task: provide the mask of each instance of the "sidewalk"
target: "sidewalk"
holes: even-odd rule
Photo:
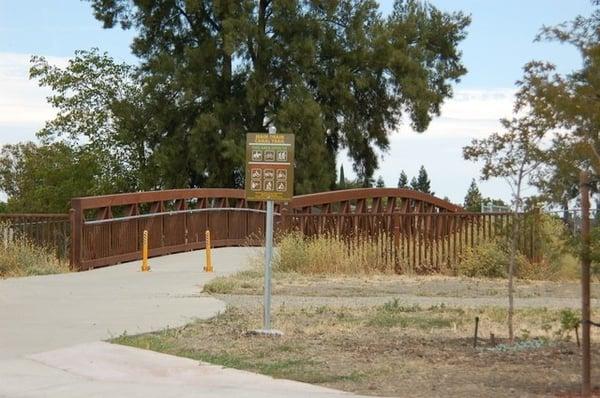
[[[214,274],[202,273],[203,252],[184,253],[151,260],[152,273],[140,273],[137,262],[82,273],[0,280],[0,397],[157,397],[328,397],[347,397],[353,395],[298,382],[273,379],[269,377],[201,363],[192,360],[101,342],[123,333],[134,334],[184,325],[197,318],[210,318],[226,307],[223,302],[200,293],[202,284],[216,276],[229,274],[242,269],[255,249],[245,248],[213,249]]]

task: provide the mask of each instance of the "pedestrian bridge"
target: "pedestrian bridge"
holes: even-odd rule
[[[246,201],[244,190],[230,189],[182,189],[162,191],[132,193],[72,199],[71,215],[71,263],[75,269],[82,270],[140,259],[143,231],[149,231],[150,256],[157,256],[205,248],[205,231],[210,229],[212,245],[216,247],[252,245],[260,244],[264,234],[265,202]],[[368,188],[335,191],[295,196],[291,202],[276,204],[275,231],[297,230],[307,235],[330,233],[347,236],[370,235],[384,231],[391,233],[411,230],[415,236],[418,228],[430,230],[433,226],[431,217],[438,215],[467,214],[458,206],[433,196],[409,189],[379,188]],[[442,218],[436,218],[439,222],[439,235],[450,226],[449,217],[442,226]],[[406,216],[404,220],[398,219],[400,215]]]

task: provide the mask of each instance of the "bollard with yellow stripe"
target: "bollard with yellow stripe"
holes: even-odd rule
[[[149,254],[148,245],[148,235],[149,235],[147,230],[144,230],[143,235],[142,259],[141,273],[142,272],[146,272],[150,271],[150,267],[148,261],[148,252]]]
[[[205,243],[206,241],[205,250],[205,262],[204,271],[207,272],[213,272],[212,260],[211,255],[211,246],[210,231],[206,229],[205,236]]]

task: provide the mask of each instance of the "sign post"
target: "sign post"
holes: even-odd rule
[[[293,195],[294,157],[294,134],[280,134],[248,133],[246,149],[246,200],[251,201],[266,201],[265,244],[264,300],[263,329],[259,333],[269,335],[278,335],[282,333],[271,329],[271,275],[273,244],[273,231],[274,205],[275,201],[284,202],[291,201]]]

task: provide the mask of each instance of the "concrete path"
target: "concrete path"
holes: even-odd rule
[[[216,276],[230,274],[243,268],[254,249],[244,248],[213,249],[214,274],[202,273],[203,252],[193,252],[152,259],[150,273],[141,273],[137,262],[81,273],[0,280],[0,397],[162,397],[317,397],[347,397],[352,395],[318,387],[200,363],[196,361],[99,342],[123,333],[134,334],[184,325],[197,318],[210,318],[226,307],[223,302],[200,293],[202,284]]]

